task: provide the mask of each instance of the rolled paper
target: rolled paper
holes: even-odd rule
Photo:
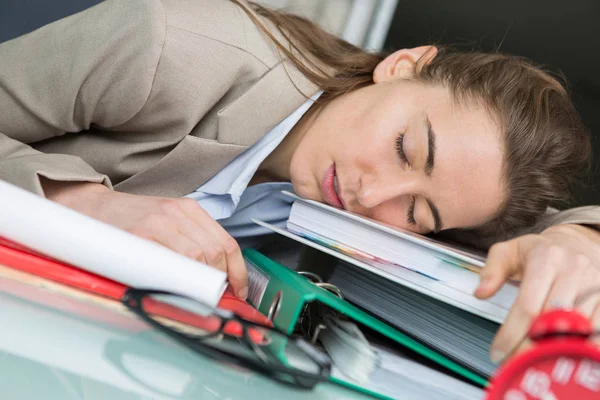
[[[80,213],[6,182],[0,180],[0,236],[10,240],[43,254],[121,283],[131,287],[164,290],[187,296],[211,306],[216,306],[226,287],[226,273],[177,253],[167,248]]]

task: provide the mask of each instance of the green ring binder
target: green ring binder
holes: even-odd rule
[[[279,312],[273,320],[274,324],[279,328],[289,333],[293,332],[306,305],[312,303],[319,303],[335,311],[344,315],[354,322],[369,328],[381,334],[395,342],[400,346],[408,348],[477,385],[485,387],[489,384],[486,379],[438,353],[412,338],[393,328],[349,303],[337,297],[331,292],[315,285],[298,273],[270,259],[254,249],[244,249],[243,254],[249,268],[256,268],[268,278],[260,304],[252,304],[264,313],[268,313],[271,302],[278,292],[283,293],[279,306]],[[346,381],[331,377],[330,381],[382,398],[389,398],[380,394]]]

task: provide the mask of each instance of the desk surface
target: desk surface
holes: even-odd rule
[[[87,400],[178,399],[366,399],[364,395],[327,383],[321,384],[311,391],[295,390],[248,371],[227,366],[192,353],[149,327],[135,317],[107,309],[85,301],[5,278],[0,276],[0,392],[3,398],[16,400],[25,399],[83,399]]]

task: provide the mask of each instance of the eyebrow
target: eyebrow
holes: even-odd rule
[[[428,153],[427,157],[424,171],[427,176],[431,176],[433,170],[435,165],[435,156],[436,148],[435,141],[436,137],[435,133],[432,128],[431,123],[427,114],[424,121],[426,126],[428,141]],[[426,199],[431,211],[434,222],[434,232],[437,233],[442,229],[443,225],[438,208],[435,205],[430,199]]]
[[[425,119],[425,124],[427,132],[428,140],[428,153],[425,166],[425,172],[429,177],[434,169],[435,163],[435,154],[436,148],[435,144],[436,140],[436,136],[432,128],[431,123],[427,115]]]

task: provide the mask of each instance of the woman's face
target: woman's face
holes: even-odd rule
[[[355,91],[336,99],[323,108],[300,139],[293,154],[290,167],[290,177],[295,190],[301,196],[330,204],[396,226],[420,233],[425,233],[451,228],[479,226],[492,218],[500,207],[503,198],[502,179],[502,149],[499,126],[483,107],[473,104],[457,104],[446,88],[428,85],[405,79],[384,79],[373,85]]]

